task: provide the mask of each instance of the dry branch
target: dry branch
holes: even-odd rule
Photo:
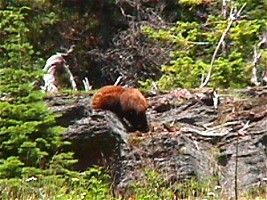
[[[261,56],[262,56],[263,50],[260,50],[260,47],[265,44],[267,44],[267,31],[264,31],[261,38],[260,42],[256,45],[255,44],[254,50],[252,66],[253,66],[252,68],[251,79],[251,83],[255,85],[255,86],[259,86],[261,84],[261,80],[258,79],[262,79],[263,84],[264,83],[267,83],[267,69],[262,69],[262,76],[260,77],[257,76],[257,65],[259,64]]]
[[[41,86],[41,89],[46,92],[52,92],[50,93],[57,92],[58,90],[59,84],[58,86],[59,81],[58,80],[60,75],[62,74],[58,73],[61,71],[60,68],[64,68],[66,73],[68,74],[70,83],[71,83],[73,89],[76,90],[77,90],[77,86],[73,75],[70,70],[65,59],[68,56],[74,51],[74,46],[71,46],[69,50],[65,53],[57,53],[54,55],[53,55],[47,59],[45,66],[43,69],[46,73],[43,77],[45,84],[44,82],[44,86]]]
[[[210,79],[212,73],[213,67],[213,65],[215,61],[216,56],[219,50],[219,49],[223,42],[233,23],[234,22],[240,17],[242,11],[246,5],[246,3],[245,2],[238,12],[236,9],[231,8],[231,12],[230,12],[228,25],[224,31],[216,48],[213,54],[212,59],[210,64],[210,68],[208,73],[204,81],[204,82],[201,83],[200,87],[203,87],[207,85]]]

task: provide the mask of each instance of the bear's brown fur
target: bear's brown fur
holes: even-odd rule
[[[149,130],[146,115],[146,111],[148,106],[146,98],[142,94],[138,89],[132,88],[126,88],[119,86],[105,86],[98,91],[93,97],[91,107],[95,109],[109,110],[113,112],[121,119],[126,119],[131,125],[132,131],[138,130],[146,132]]]

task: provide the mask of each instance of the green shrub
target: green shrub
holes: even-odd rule
[[[173,183],[165,180],[161,174],[154,170],[150,169],[146,169],[144,172],[144,176],[141,181],[137,182],[132,189],[132,193],[135,198],[139,200],[148,200],[152,199],[159,200],[170,200],[178,198],[179,199],[186,199],[205,198],[209,198],[208,194],[212,189],[209,179],[203,182],[200,182],[194,179],[186,180],[179,182],[178,181]]]
[[[1,30],[0,35],[1,40],[0,47],[0,152],[0,193],[1,199],[99,199],[111,199],[110,185],[111,183],[109,176],[99,168],[94,168],[82,174],[69,169],[78,161],[73,158],[73,153],[69,152],[60,153],[61,147],[66,144],[61,141],[61,134],[64,128],[56,125],[56,115],[52,114],[43,100],[44,95],[41,91],[35,90],[32,84],[42,73],[40,63],[36,62],[36,53],[33,48],[28,39],[29,28],[26,22],[27,13],[32,9],[28,7],[14,8],[10,7],[0,11],[0,16],[1,20],[0,25]]]
[[[23,167],[32,167],[46,169],[49,165],[51,160],[55,155],[59,148],[62,144],[60,134],[64,129],[56,125],[55,121],[56,116],[50,112],[43,100],[44,94],[40,91],[34,90],[32,82],[41,76],[40,67],[34,60],[34,51],[27,39],[27,34],[29,30],[25,21],[29,7],[22,7],[18,9],[14,8],[5,9],[0,11],[0,16],[1,20],[0,25],[1,30],[0,35],[1,40],[0,47],[0,103],[0,160],[1,164],[0,173],[0,178],[5,178],[20,177]]]
[[[174,199],[175,195],[175,192],[171,186],[167,183],[164,180],[160,174],[154,170],[150,169],[146,169],[145,171],[144,169],[144,175],[143,179],[135,184],[134,185],[132,193],[135,198],[141,200],[148,200],[152,199],[157,200],[166,199]]]
[[[75,199],[79,200],[84,199],[100,200],[105,199],[113,199],[110,188],[111,181],[109,176],[104,172],[102,168],[93,168],[89,170],[82,173],[71,171],[63,175],[45,175],[41,174],[26,178],[27,177],[20,179],[16,178],[8,179],[0,179],[0,195],[2,200],[9,199],[21,199],[19,200],[28,199],[63,199],[61,200],[70,199]]]
[[[147,36],[153,40],[157,40],[164,41],[173,45],[174,49],[170,55],[172,61],[162,67],[162,76],[157,82],[160,88],[166,90],[179,87],[190,88],[199,87],[211,68],[211,62],[213,55],[222,35],[229,23],[229,19],[223,17],[220,10],[221,6],[221,2],[213,2],[213,4],[209,4],[204,1],[179,1],[181,7],[190,5],[195,8],[197,6],[198,9],[193,9],[195,16],[199,16],[197,12],[202,12],[206,9],[206,13],[202,13],[206,18],[201,19],[194,17],[192,21],[178,21],[174,26],[167,29],[156,30],[151,27],[143,27],[143,31]],[[238,88],[250,85],[251,72],[254,48],[260,41],[260,36],[267,25],[267,13],[262,13],[263,7],[267,6],[266,1],[260,1],[257,3],[249,2],[243,11],[241,15],[247,17],[242,17],[234,22],[226,34],[223,44],[220,46],[213,65],[211,76],[208,86],[228,88],[229,87]],[[245,2],[240,0],[233,2],[230,6],[239,9]],[[152,81],[146,81],[142,86],[146,86]],[[263,14],[261,16],[256,13],[255,10],[256,9]],[[263,65],[266,60],[262,59],[259,65]],[[259,47],[263,50],[263,47]]]

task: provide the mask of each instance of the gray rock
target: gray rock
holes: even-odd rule
[[[158,171],[166,181],[172,184],[184,180],[194,178],[205,183],[208,179],[213,186],[220,186],[223,193],[229,196],[234,196],[235,185],[236,165],[237,169],[238,192],[242,193],[263,185],[267,175],[267,97],[266,92],[245,90],[241,94],[253,96],[241,100],[230,95],[224,97],[222,102],[217,109],[196,96],[185,99],[178,99],[168,94],[149,97],[150,105],[147,113],[151,128],[150,133],[128,133],[116,115],[108,111],[93,111],[89,108],[91,96],[60,96],[47,99],[48,104],[54,112],[62,114],[57,123],[68,128],[62,135],[64,140],[71,141],[70,150],[74,151],[80,163],[74,168],[81,171],[91,166],[96,165],[108,166],[114,179],[114,188],[121,194],[128,194],[133,183],[142,180],[144,176],[144,169],[150,168]],[[238,153],[237,150],[237,137],[238,139]]]

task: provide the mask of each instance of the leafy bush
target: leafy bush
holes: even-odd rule
[[[144,177],[142,181],[138,182],[134,185],[132,193],[133,193],[135,198],[141,200],[146,200],[153,199],[157,200],[164,199],[174,199],[175,195],[175,191],[171,186],[167,184],[159,173],[154,170],[149,169],[145,169],[147,170],[144,170]]]
[[[209,4],[208,1],[182,1],[178,1],[182,4],[191,4],[192,7],[201,6],[196,11],[195,16],[199,16],[199,12],[205,8],[209,10],[202,14],[202,18],[195,17],[193,21],[178,21],[172,28],[161,30],[157,30],[150,27],[143,27],[143,32],[149,37],[154,40],[158,40],[167,42],[173,44],[175,50],[170,55],[172,61],[162,67],[163,76],[158,81],[159,88],[168,89],[179,87],[191,88],[200,86],[204,78],[209,72],[213,55],[222,35],[226,31],[226,36],[215,57],[212,70],[209,86],[216,87],[244,87],[250,85],[251,72],[254,47],[259,43],[262,32],[267,25],[265,12],[262,16],[257,15],[254,9],[262,10],[263,6],[267,6],[266,1],[259,1],[257,5],[251,2],[246,5],[240,18],[234,21],[227,32],[228,25],[231,24],[230,19],[226,19],[220,12],[221,2]],[[227,16],[231,6],[239,10],[245,2],[240,0],[228,5]]]
[[[81,174],[77,172],[71,171],[67,174],[61,175],[60,174],[56,175],[41,174],[26,178],[20,179],[16,178],[8,179],[0,179],[0,193],[1,199],[55,199],[75,199],[79,200],[84,199],[97,199],[101,200],[104,199],[113,199],[112,195],[110,191],[110,177],[104,172],[102,168],[93,168]]]
[[[145,174],[142,180],[136,183],[133,188],[133,195],[136,199],[140,200],[144,200],[155,199],[159,200],[163,199],[166,200],[170,199],[170,200],[178,198],[179,199],[193,199],[197,197],[202,198],[208,197],[208,192],[212,190],[211,186],[209,183],[209,181],[202,183],[194,179],[190,180],[186,180],[182,182],[178,182],[172,183],[165,181],[161,174],[154,170],[150,169],[147,169],[143,171]]]

